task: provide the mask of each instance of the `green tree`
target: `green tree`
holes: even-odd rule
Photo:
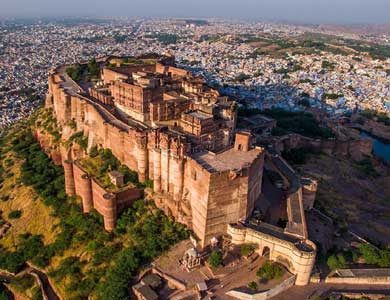
[[[94,58],[90,60],[88,64],[88,69],[89,73],[92,78],[98,78],[100,75],[100,66],[97,62],[95,58]]]
[[[390,267],[390,247],[388,247],[384,249],[379,249],[370,244],[360,244],[359,247],[360,252],[362,256],[367,264],[373,264],[378,265],[381,267]]]
[[[284,273],[284,269],[278,264],[274,263],[270,261],[268,261],[264,263],[264,264],[261,268],[260,267],[256,273],[256,276],[260,278],[268,280],[277,279],[282,277]]]
[[[254,281],[252,281],[248,283],[248,287],[253,290],[257,290],[258,288],[258,284]]]
[[[221,251],[217,250],[216,250],[212,252],[208,259],[208,262],[212,268],[216,268],[220,266],[222,264],[223,256]]]
[[[93,158],[97,157],[99,153],[98,150],[97,146],[94,146],[90,149],[89,156]]]
[[[20,210],[15,210],[11,211],[8,215],[9,219],[19,219],[21,217],[22,213],[22,211]]]
[[[297,148],[286,151],[283,151],[282,155],[288,162],[296,165],[300,165],[305,163],[309,155],[309,153],[311,152],[304,148]]]
[[[235,81],[240,82],[241,82],[241,83],[250,78],[250,76],[243,73],[240,73],[235,79]]]

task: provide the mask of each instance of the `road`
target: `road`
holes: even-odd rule
[[[360,285],[354,285],[334,284],[330,284],[320,283],[318,284],[311,284],[307,286],[294,286],[287,290],[272,298],[271,300],[284,300],[288,299],[297,300],[307,300],[314,299],[318,296],[328,291],[346,291],[351,292],[378,293],[388,295],[390,295],[390,286]]]

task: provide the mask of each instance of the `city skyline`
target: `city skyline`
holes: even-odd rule
[[[135,16],[148,17],[169,17],[226,18],[260,20],[284,21],[304,23],[335,23],[342,24],[389,23],[390,19],[387,13],[390,9],[390,2],[383,0],[344,0],[340,1],[332,0],[319,0],[315,1],[305,0],[288,1],[284,0],[267,1],[261,0],[245,0],[241,1],[231,0],[224,1],[220,0],[207,1],[199,0],[195,2],[187,1],[170,0],[162,2],[153,0],[133,0],[129,1],[121,0],[112,0],[108,6],[105,1],[99,0],[94,1],[90,0],[78,1],[70,0],[65,3],[61,3],[45,0],[36,0],[32,6],[30,1],[24,0],[14,1],[2,0],[0,16],[13,17],[52,17],[87,16],[91,17],[126,16],[131,17]]]
[[[382,0],[340,1],[276,0],[267,5],[261,0],[179,2],[175,0],[145,0],[77,1],[29,0],[15,0],[13,5],[0,1],[0,299],[159,300],[192,299],[214,300],[259,299],[324,299],[389,299],[390,285],[390,24],[330,24],[323,20],[387,20],[379,11],[389,11]],[[1,17],[6,12],[18,11],[21,18]]]

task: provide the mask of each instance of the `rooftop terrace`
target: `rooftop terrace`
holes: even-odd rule
[[[233,148],[217,154],[210,152],[202,152],[193,154],[192,157],[195,160],[211,173],[217,172],[221,172],[229,170],[239,170],[248,166],[262,153],[263,153],[263,149],[257,148],[251,150],[247,152],[242,151],[238,151]]]
[[[192,112],[188,112],[187,114],[193,117],[201,120],[205,120],[208,119],[213,118],[213,116],[200,111],[190,111]]]

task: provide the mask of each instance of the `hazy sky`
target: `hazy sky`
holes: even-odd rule
[[[282,20],[319,23],[323,22],[350,23],[390,23],[390,0],[0,0],[0,15],[41,16],[55,15],[66,16],[161,16],[192,17],[209,17],[242,18],[273,20]]]

